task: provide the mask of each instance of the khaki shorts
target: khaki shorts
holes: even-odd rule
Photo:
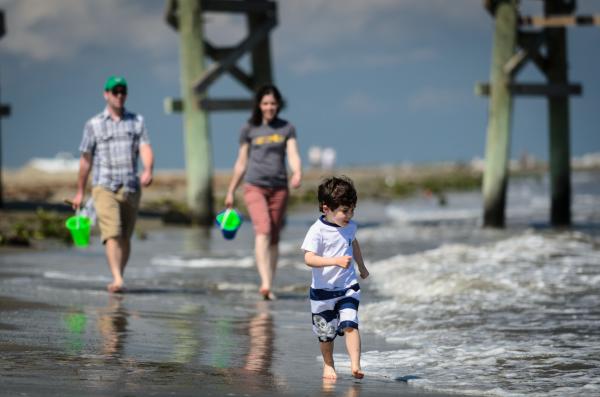
[[[141,195],[141,191],[133,192],[126,192],[122,188],[115,192],[100,186],[97,186],[92,189],[92,195],[99,225],[103,244],[109,239],[122,237],[130,240],[133,233],[136,221],[138,208]]]

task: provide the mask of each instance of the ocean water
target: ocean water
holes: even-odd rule
[[[358,239],[372,277],[361,283],[363,294],[359,314],[364,337],[362,363],[368,379],[400,380],[417,389],[471,395],[508,396],[600,396],[600,172],[574,173],[573,178],[573,228],[558,231],[549,226],[548,180],[544,178],[512,180],[509,189],[506,229],[482,229],[480,193],[449,193],[442,207],[435,197],[422,196],[389,203],[359,201],[355,217],[359,225]],[[295,361],[286,356],[290,338],[312,341],[306,297],[310,276],[299,247],[306,231],[317,215],[316,208],[291,213],[284,231],[275,291],[281,298],[256,312],[257,278],[252,251],[253,235],[249,221],[242,226],[234,241],[224,240],[216,229],[162,228],[148,231],[148,239],[134,241],[132,258],[127,270],[127,286],[132,293],[106,303],[105,284],[110,281],[102,247],[96,238],[87,250],[64,248],[0,256],[0,296],[50,305],[32,314],[24,310],[4,312],[0,322],[0,341],[30,346],[44,346],[87,361],[83,364],[94,366],[95,360],[108,357],[135,367],[139,373],[161,363],[185,364],[192,374],[200,368],[242,368],[248,361],[270,376],[274,384],[303,385],[306,381],[306,357],[314,368],[321,366],[318,350],[303,349]],[[348,371],[349,363],[341,342],[335,354],[338,371]],[[23,366],[25,373],[35,373],[41,360],[34,353]],[[109,380],[110,368],[98,367],[100,373]],[[68,319],[56,319],[61,310],[68,312]],[[95,374],[87,381],[102,383]]]
[[[575,226],[572,230],[556,231],[548,227],[548,185],[546,180],[520,180],[510,186],[507,211],[508,228],[500,231],[483,230],[477,227],[481,222],[480,196],[476,194],[449,195],[447,207],[425,204],[422,199],[387,206],[390,224],[369,230],[361,236],[362,241],[385,251],[371,266],[372,275],[371,288],[378,297],[360,307],[364,330],[380,334],[394,347],[387,351],[366,351],[363,356],[366,369],[392,378],[408,377],[409,383],[431,390],[495,396],[551,396],[600,395],[600,178],[598,174],[587,173],[574,175],[573,215]]]

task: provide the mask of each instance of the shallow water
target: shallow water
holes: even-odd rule
[[[378,297],[362,307],[363,330],[375,331],[396,347],[387,352],[369,351],[364,356],[365,368],[391,375],[408,372],[420,378],[410,382],[429,389],[502,396],[530,395],[549,396],[600,395],[600,181],[599,174],[576,174],[574,178],[573,231],[553,231],[547,226],[548,204],[546,181],[524,180],[511,185],[507,211],[509,228],[502,231],[481,230],[472,226],[481,223],[478,194],[450,195],[447,208],[428,207],[417,201],[390,206],[387,213],[395,220],[386,234],[378,229],[369,230],[361,240],[373,244],[384,252],[373,266],[372,286]],[[422,250],[417,242],[430,245],[430,249]],[[397,247],[395,255],[384,247]]]
[[[238,394],[293,393],[306,388],[314,393],[343,393],[354,395],[382,392],[406,395],[428,391],[500,396],[537,395],[541,396],[600,395],[600,295],[600,174],[578,173],[573,175],[573,229],[559,232],[548,227],[548,185],[545,179],[514,180],[509,187],[506,230],[481,229],[481,196],[477,193],[448,194],[446,206],[440,206],[435,198],[423,197],[388,204],[360,202],[355,216],[360,225],[358,237],[372,277],[361,285],[364,291],[360,311],[364,369],[370,381],[357,385],[344,378],[331,391],[319,383],[306,383],[320,376],[319,350],[310,331],[306,291],[311,277],[299,249],[304,233],[317,215],[316,210],[290,214],[281,246],[281,259],[277,277],[278,301],[267,304],[256,301],[257,277],[252,256],[252,233],[250,223],[244,224],[233,242],[220,238],[218,230],[167,228],[149,231],[147,240],[134,242],[132,260],[127,270],[128,294],[110,298],[103,288],[110,281],[101,246],[96,238],[87,250],[65,248],[0,256],[0,331],[0,379],[6,391],[22,392],[25,382],[40,391],[70,388],[75,396],[82,385],[93,394],[117,389],[135,393],[145,386],[150,395],[176,391],[190,396],[197,389]],[[349,372],[349,363],[341,342],[336,347],[336,364],[341,375]],[[409,386],[398,389],[396,379],[407,381]]]

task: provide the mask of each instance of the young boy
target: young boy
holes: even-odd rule
[[[358,226],[352,220],[357,201],[357,194],[352,181],[346,177],[332,177],[323,181],[318,188],[319,209],[323,214],[309,229],[302,245],[305,255],[305,263],[312,268],[312,279],[310,295],[313,329],[319,340],[324,363],[323,378],[332,379],[337,378],[333,357],[334,340],[337,335],[346,335],[346,345],[351,361],[352,376],[359,379],[364,377],[360,364],[361,343],[358,328],[358,318],[357,314],[360,298],[360,290],[352,259],[357,263],[361,278],[366,279],[369,273],[364,264],[358,241],[354,238]]]

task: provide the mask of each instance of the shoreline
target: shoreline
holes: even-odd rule
[[[480,189],[483,171],[480,165],[472,165],[461,163],[441,163],[437,164],[363,166],[334,168],[330,170],[320,169],[304,169],[302,186],[298,189],[292,190],[290,197],[292,206],[313,201],[317,185],[324,176],[335,174],[343,174],[351,177],[360,189],[362,198],[379,199],[387,199],[402,198],[428,191],[432,193],[466,190]],[[25,167],[18,169],[2,170],[3,192],[4,203],[11,203],[14,209],[19,209],[18,203],[38,203],[59,209],[68,208],[63,201],[72,197],[76,190],[77,172],[46,172],[30,167]],[[186,170],[156,170],[153,183],[149,188],[144,189],[140,209],[147,212],[148,217],[170,207],[185,207],[186,197]],[[532,177],[542,177],[548,173],[547,165],[538,163],[511,167],[509,174],[511,178]],[[213,194],[216,205],[222,201],[231,177],[231,170],[216,170],[213,175]],[[572,172],[599,172],[600,166],[572,166]]]
[[[0,250],[5,253],[9,247],[28,247],[32,245],[43,246],[39,241],[55,239],[70,244],[70,237],[64,226],[65,219],[74,212],[63,200],[72,196],[76,189],[76,172],[48,173],[29,168],[3,172],[4,189],[4,208],[0,210]],[[418,166],[390,166],[342,168],[329,171],[312,169],[305,172],[301,188],[291,191],[288,208],[290,214],[314,208],[317,186],[323,175],[334,173],[351,175],[359,189],[361,201],[369,200],[384,203],[393,200],[401,200],[419,195],[435,199],[441,207],[446,204],[447,194],[452,192],[480,190],[482,178],[481,172],[470,166],[459,164],[430,164]],[[170,225],[196,226],[191,213],[186,204],[186,182],[184,170],[158,170],[155,175],[154,183],[143,192],[138,214],[139,224],[136,230],[142,239],[146,231]],[[228,171],[217,171],[214,176],[213,205],[217,213],[221,207],[226,188],[231,176]],[[511,178],[544,178],[548,170],[538,166],[513,170]],[[239,188],[236,199],[237,208],[243,215],[247,215]],[[579,172],[600,172],[600,167],[580,167]]]
[[[65,286],[55,288],[55,295],[43,303],[30,292],[11,293],[5,289],[0,295],[0,379],[2,383],[1,395],[79,396],[83,393],[92,396],[103,396],[109,394],[134,396],[149,395],[173,395],[182,396],[219,395],[329,396],[341,394],[350,397],[398,396],[403,397],[450,397],[462,394],[428,391],[405,382],[379,376],[365,369],[366,377],[359,381],[351,377],[344,361],[337,361],[338,380],[330,381],[321,379],[321,365],[318,345],[308,326],[303,311],[306,297],[299,293],[283,293],[278,300],[267,302],[249,299],[232,307],[230,303],[238,300],[238,293],[197,294],[193,291],[172,291],[168,294],[150,289],[118,295]],[[387,345],[381,338],[365,332],[362,345],[369,350],[385,350]],[[0,285],[23,275],[0,273]],[[343,341],[337,340],[336,355],[346,355]],[[183,304],[186,308],[173,310]],[[76,296],[85,297],[78,302]]]

